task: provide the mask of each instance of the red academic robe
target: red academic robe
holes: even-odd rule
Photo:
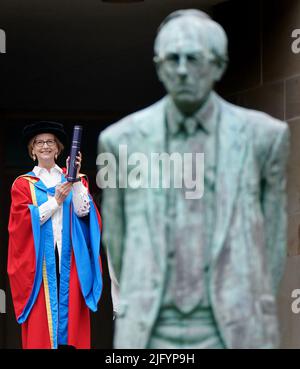
[[[11,194],[12,199],[8,230],[9,228],[8,272],[15,312],[18,321],[20,316],[21,317],[32,293],[34,281],[36,274],[36,251],[34,245],[34,238],[31,215],[28,205],[34,203],[32,189],[32,185],[38,181],[37,178],[29,176],[21,176],[14,183],[12,187]],[[71,253],[69,287],[69,294],[67,336],[67,344],[79,348],[90,348],[90,320],[89,309],[82,294],[73,249]],[[26,319],[22,324],[22,346],[26,349],[38,348],[43,349],[53,348],[53,343],[50,338],[51,334],[51,329],[49,323],[49,317],[46,306],[50,304],[45,295],[44,279],[43,279],[34,303]],[[96,210],[100,228],[101,226],[101,220],[99,212]],[[87,182],[82,178],[83,183],[87,188]],[[100,268],[102,273],[100,257],[99,255]]]

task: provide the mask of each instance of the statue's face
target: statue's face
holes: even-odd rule
[[[222,71],[218,65],[214,62],[214,57],[209,50],[209,47],[202,36],[204,31],[198,20],[174,19],[161,30],[158,60],[158,72],[159,78],[179,108],[184,111],[192,111],[199,107],[212,89],[215,82],[222,76]]]

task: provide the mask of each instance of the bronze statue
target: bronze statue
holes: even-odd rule
[[[120,145],[126,145],[128,155],[141,152],[147,159],[154,153],[165,153],[169,154],[204,153],[204,195],[187,199],[187,187],[163,186],[118,186],[103,189],[103,241],[108,250],[112,271],[120,288],[120,298],[116,321],[115,348],[275,348],[279,343],[275,297],[283,269],[286,251],[286,207],[285,176],[289,134],[287,124],[258,111],[245,109],[228,103],[213,91],[215,83],[222,77],[227,65],[227,37],[222,27],[201,11],[191,9],[176,11],[168,16],[160,27],[155,42],[155,62],[158,76],[168,94],[155,104],[131,115],[104,130],[99,137],[99,152],[112,153],[117,159]],[[118,183],[123,183],[131,168],[120,164],[121,156],[106,170],[115,171]],[[144,164],[139,166],[140,174],[136,178],[145,178],[149,173]],[[192,162],[188,168],[192,171],[198,167]]]

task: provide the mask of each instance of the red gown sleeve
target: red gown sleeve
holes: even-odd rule
[[[34,243],[30,211],[28,207],[32,202],[29,185],[28,181],[21,177],[14,182],[11,191],[11,205],[8,229],[9,235],[8,262],[7,267],[12,295],[15,312],[17,319],[22,313],[31,294],[34,281],[36,265]]]

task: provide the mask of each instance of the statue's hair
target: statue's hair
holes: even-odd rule
[[[160,42],[160,36],[165,26],[169,23],[175,19],[179,18],[188,17],[194,17],[198,19],[203,25],[203,35],[207,42],[209,49],[215,57],[216,61],[221,64],[227,64],[228,56],[227,41],[227,37],[225,32],[222,26],[213,20],[209,15],[202,11],[195,9],[185,9],[183,10],[177,10],[169,14],[163,21],[160,25],[157,31],[157,34],[154,45],[154,52],[156,56],[159,56]]]
[[[174,19],[177,18],[184,16],[194,16],[198,17],[202,19],[211,19],[211,17],[206,13],[202,11],[195,9],[187,9],[183,10],[177,10],[169,14],[162,22],[159,27],[157,31],[158,34],[162,28],[169,22]]]

